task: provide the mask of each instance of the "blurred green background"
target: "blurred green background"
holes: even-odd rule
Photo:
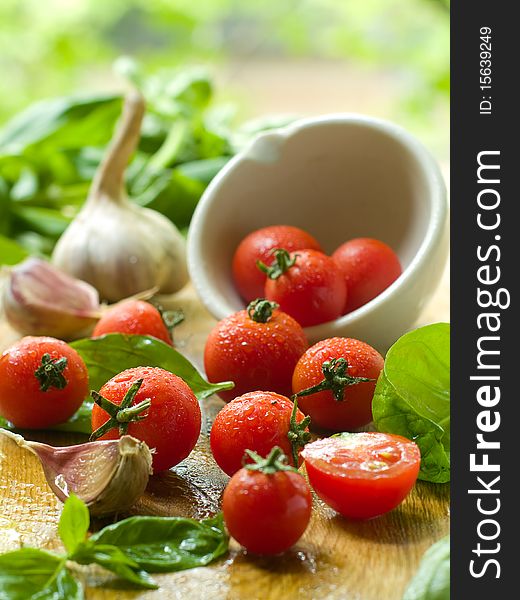
[[[416,134],[445,166],[448,157],[449,121],[449,0],[44,0],[0,0],[0,71],[3,83],[0,98],[0,233],[5,259],[7,237],[32,252],[48,254],[60,233],[78,210],[119,110],[119,100],[106,94],[122,93],[129,77],[145,89],[152,117],[145,125],[143,142],[129,174],[130,191],[139,202],[162,211],[181,227],[186,227],[197,199],[212,175],[239,147],[255,127],[239,128],[246,120],[267,115],[305,115],[346,111],[361,112],[394,120]],[[11,118],[38,100],[74,94],[96,95],[96,109],[102,104],[104,113],[88,108],[92,124],[87,127],[85,106],[48,106],[9,124]],[[183,71],[188,66],[200,67],[194,71]]]
[[[24,0],[3,0],[0,4],[0,68],[4,90],[0,97],[0,122],[37,99],[79,90],[116,89],[122,84],[111,75],[111,63],[122,54],[134,55],[149,72],[159,67],[197,63],[208,65],[216,78],[219,97],[237,101],[243,116],[261,114],[265,111],[315,112],[322,110],[364,109],[389,115],[414,129],[421,130],[439,150],[447,134],[446,126],[440,133],[444,139],[435,140],[438,125],[445,119],[449,87],[449,15],[447,3],[440,0],[267,0],[246,2],[240,0]]]

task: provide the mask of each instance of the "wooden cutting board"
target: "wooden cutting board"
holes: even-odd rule
[[[90,600],[142,599],[267,600],[276,599],[399,600],[407,583],[416,570],[423,554],[430,545],[449,532],[449,486],[419,482],[404,503],[387,515],[365,522],[354,522],[341,518],[315,496],[312,520],[304,536],[293,549],[280,557],[264,558],[250,556],[232,541],[229,555],[209,566],[176,573],[153,575],[161,589],[147,592],[108,588],[109,579],[98,571],[88,569],[79,574],[86,586],[86,597]],[[48,486],[37,458],[0,435],[0,552],[16,549],[24,545],[54,550],[62,550],[56,528],[62,507]],[[209,447],[208,435],[212,420],[224,402],[214,396],[203,403],[204,425],[197,447],[187,460],[170,471],[152,478],[145,494],[129,514],[176,515],[203,518],[219,511],[219,499],[228,479],[214,463]],[[205,339],[214,322],[196,298],[192,289],[188,287],[171,300],[172,307],[182,307],[187,319],[176,331],[176,347],[200,367]],[[419,324],[449,320],[448,273]],[[82,442],[80,437],[68,434],[34,433],[26,437],[58,445]],[[0,351],[19,337],[0,319]]]

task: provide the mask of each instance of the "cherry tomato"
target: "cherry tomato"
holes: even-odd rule
[[[225,473],[231,476],[242,467],[245,450],[250,449],[264,457],[277,445],[287,456],[291,457],[291,464],[297,467],[301,462],[298,451],[310,438],[307,427],[309,421],[288,398],[272,392],[255,391],[241,396],[228,403],[217,415],[212,426],[210,437],[211,449],[216,462]]]
[[[344,243],[332,254],[332,258],[340,268],[345,278],[347,289],[347,299],[344,311],[346,313],[352,311],[373,299],[393,283],[402,274],[402,269],[399,259],[393,250],[387,245],[379,240],[368,238],[357,238]]]
[[[345,433],[308,444],[302,452],[310,483],[320,498],[343,516],[355,519],[368,519],[386,513],[399,505],[412,489],[418,476],[420,464],[420,451],[415,443],[401,436],[375,432]]]
[[[87,369],[80,355],[71,347],[64,342],[50,337],[27,337],[23,338],[4,352],[0,358],[0,414],[17,427],[31,429],[43,429],[64,422],[74,414],[89,394]]]
[[[308,342],[302,328],[292,317],[276,309],[277,305],[263,300],[259,300],[250,304],[247,310],[240,311],[220,321],[211,332],[206,342],[204,354],[204,365],[209,382],[232,380],[235,384],[234,390],[219,393],[223,399],[228,400],[247,392],[262,389],[271,390],[284,395],[290,395],[292,374],[299,358],[308,347]]]
[[[310,326],[332,320],[341,315],[345,305],[347,292],[345,282],[337,265],[332,259],[319,251],[306,249],[289,254],[283,249],[274,250],[275,262],[269,267],[260,263],[260,267],[269,275],[265,285],[265,297],[278,303],[281,310],[292,316],[304,327]]]
[[[145,442],[151,449],[155,449],[152,465],[154,472],[165,470],[177,464],[189,455],[197,441],[201,426],[201,412],[197,399],[191,389],[181,378],[166,370],[155,367],[138,367],[125,370],[108,381],[101,389],[99,393],[92,393],[95,400],[92,415],[92,439],[114,439],[126,433]]]
[[[296,365],[293,376],[293,393],[298,395],[299,406],[303,413],[310,415],[314,426],[333,431],[351,430],[364,426],[372,420],[372,400],[377,379],[384,365],[383,357],[373,348],[364,342],[355,339],[338,337],[320,341],[305,352]]]
[[[265,460],[252,453],[255,463],[246,466],[234,474],[224,491],[222,505],[223,515],[229,533],[243,546],[252,553],[270,555],[281,553],[293,546],[303,534],[310,520],[312,499],[309,487],[302,475],[292,468],[287,466],[283,461],[284,456],[279,448],[274,448]]]
[[[272,259],[272,251],[277,248],[284,248],[290,251],[308,248],[312,249],[321,250],[320,245],[316,239],[306,232],[296,227],[283,225],[276,225],[263,228],[253,232],[244,238],[237,248],[233,258],[232,267],[234,282],[240,294],[247,303],[264,294],[265,275],[255,267],[258,260],[268,264]]]
[[[170,345],[173,345],[170,332],[157,308],[148,302],[137,300],[129,300],[116,304],[107,310],[95,326],[92,336],[96,337],[111,333],[133,334],[140,335],[149,335],[161,340]]]

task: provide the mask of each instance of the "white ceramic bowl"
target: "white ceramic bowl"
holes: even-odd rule
[[[448,253],[446,190],[438,165],[420,143],[403,129],[389,122],[356,114],[337,114],[297,121],[288,127],[260,135],[247,148],[228,163],[209,185],[195,210],[188,236],[188,265],[191,278],[201,301],[218,320],[245,306],[234,287],[231,272],[232,256],[239,242],[250,232],[266,225],[287,224],[301,227],[316,237],[328,254],[347,240],[356,237],[373,237],[386,242],[398,253],[404,273],[386,290],[364,306],[333,321],[307,328],[306,332],[311,343],[332,336],[349,336],[366,341],[383,352],[401,335],[413,326],[438,284]]]

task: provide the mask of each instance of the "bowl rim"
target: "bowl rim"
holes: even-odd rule
[[[202,234],[202,224],[211,201],[222,182],[241,162],[260,159],[251,157],[252,149],[260,142],[274,138],[284,143],[291,137],[306,129],[318,128],[322,126],[356,124],[385,134],[395,140],[410,152],[423,175],[428,191],[426,196],[431,212],[424,237],[415,255],[397,279],[377,296],[362,306],[331,321],[304,328],[310,338],[323,338],[324,330],[343,329],[365,317],[381,304],[394,297],[402,287],[407,282],[424,267],[430,255],[444,235],[447,219],[447,193],[445,183],[439,165],[432,155],[417,138],[401,126],[381,118],[354,112],[344,112],[301,118],[283,127],[259,133],[220,170],[207,187],[196,206],[189,229],[187,239],[187,258],[190,277],[200,299],[213,316],[220,320],[232,313],[223,310],[223,305],[228,303],[226,297],[216,292],[206,276],[200,251]]]

